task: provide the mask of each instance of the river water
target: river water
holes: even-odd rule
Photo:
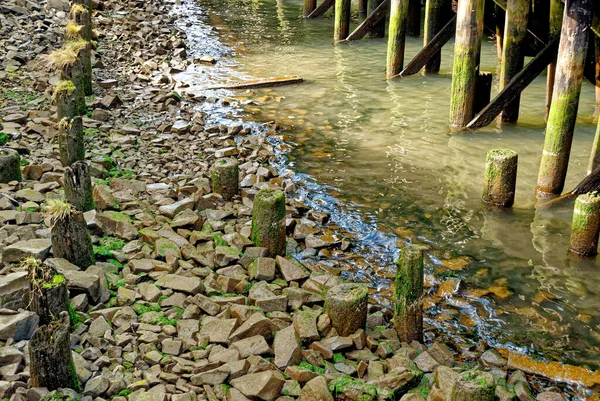
[[[306,80],[301,84],[270,89],[219,93],[229,95],[241,108],[223,111],[222,118],[243,118],[247,121],[277,121],[286,140],[296,145],[283,158],[303,186],[302,195],[316,206],[333,211],[335,222],[362,237],[358,247],[371,253],[368,266],[357,267],[358,275],[373,282],[385,295],[399,243],[412,242],[428,246],[426,268],[430,281],[454,283],[461,279],[459,291],[447,298],[433,285],[426,304],[428,336],[451,336],[455,349],[467,357],[484,342],[492,346],[527,352],[547,359],[600,368],[600,262],[568,256],[572,203],[547,211],[536,211],[534,191],[544,138],[545,75],[538,78],[522,95],[519,124],[501,126],[495,123],[479,131],[450,135],[447,128],[451,80],[452,42],[443,48],[441,74],[385,80],[386,39],[371,39],[332,46],[333,19],[301,20],[302,4],[297,0],[200,0],[203,13],[193,7],[193,0],[185,0],[179,11],[191,42],[203,45],[191,50],[197,54],[210,54],[219,60],[215,66],[193,66],[181,80],[201,87],[212,82],[231,82],[249,78],[300,75]],[[517,150],[519,157],[516,203],[511,210],[503,211],[483,207],[481,197],[486,152],[497,147]],[[595,128],[593,86],[584,82],[566,189],[574,187],[585,175]],[[494,73],[493,95],[497,92],[498,66],[494,39],[484,39],[481,70]],[[422,47],[422,39],[407,38],[406,62]]]

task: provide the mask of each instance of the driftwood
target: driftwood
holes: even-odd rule
[[[390,0],[385,0],[346,38],[346,41],[350,41],[362,39],[366,35],[370,32],[377,27],[380,21],[384,20],[389,11],[390,5]]]
[[[293,84],[302,83],[303,79],[298,76],[284,76],[280,77],[270,78],[251,80],[237,83],[227,84],[209,87],[204,89],[249,89],[260,88],[273,87]]]
[[[61,312],[59,320],[54,321],[50,324],[39,327],[34,333],[29,343],[31,387],[45,387],[51,391],[61,388],[70,388],[76,391],[81,391],[79,380],[76,371],[71,352],[69,326],[69,317],[67,312]]]
[[[321,16],[331,8],[332,8],[335,3],[335,0],[324,0],[313,12],[306,17],[308,19],[312,19],[317,18]]]

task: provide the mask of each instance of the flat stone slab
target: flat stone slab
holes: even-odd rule
[[[163,288],[171,289],[174,291],[178,291],[187,293],[193,295],[197,294],[204,291],[204,285],[202,281],[197,277],[189,277],[181,276],[174,274],[167,274],[159,279],[156,284]]]
[[[46,259],[51,248],[51,241],[48,239],[33,239],[31,240],[19,241],[5,248],[4,249],[2,255],[2,261],[6,263],[16,263],[28,257],[33,257],[42,261]]]

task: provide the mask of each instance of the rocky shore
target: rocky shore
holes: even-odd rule
[[[290,173],[281,176],[271,163],[276,156],[267,136],[277,134],[274,130],[259,133],[244,124],[214,125],[197,106],[229,100],[176,91],[173,76],[193,63],[213,64],[212,57],[189,58],[186,37],[170,13],[174,1],[93,1],[96,48],[93,55],[94,95],[88,98],[88,114],[84,117],[85,145],[94,183],[93,197],[96,209],[84,214],[93,239],[96,263],[84,270],[52,254],[49,219],[41,211],[46,200],[63,198],[63,167],[59,159],[56,112],[51,100],[52,87],[59,79],[46,71],[42,55],[61,45],[69,5],[59,0],[37,3],[26,0],[0,2],[0,54],[4,54],[0,76],[1,145],[20,152],[23,180],[0,183],[0,400],[66,400],[70,399],[130,401],[263,400],[380,400],[429,401],[522,400],[558,401],[567,399],[562,388],[547,380],[531,380],[531,374],[545,374],[534,360],[491,349],[482,349],[469,360],[459,358],[448,346],[437,341],[402,343],[391,323],[392,310],[371,297],[365,327],[342,336],[333,325],[325,306],[328,291],[346,281],[340,274],[359,256],[353,253],[354,238],[330,223],[328,214],[313,209],[293,198],[297,188]],[[30,257],[43,261],[65,277],[70,294],[72,331],[71,346],[81,392],[31,387],[28,343],[41,318],[29,310],[30,282],[21,261]],[[287,257],[273,256],[250,240],[254,195],[262,188],[280,189],[286,193]],[[227,157],[239,160],[241,193],[228,202],[212,190],[211,174],[215,160]],[[592,387],[600,384],[597,375],[582,368],[553,374],[555,378]],[[457,291],[458,282],[452,281],[438,291]],[[302,262],[291,255],[320,256]]]

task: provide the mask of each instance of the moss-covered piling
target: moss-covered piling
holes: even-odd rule
[[[312,13],[316,8],[316,0],[304,0],[303,15],[306,17]]]
[[[404,63],[406,28],[409,0],[391,0],[388,39],[386,72],[386,76],[390,77],[398,74],[402,71]]]
[[[252,214],[251,240],[258,246],[267,248],[271,256],[285,256],[286,252],[286,244],[285,221],[286,214],[285,201],[285,196],[283,192],[279,190],[267,189],[261,189],[254,198],[254,202]]]
[[[445,14],[450,10],[448,2],[445,0],[427,0],[426,5],[424,27],[424,36],[423,40],[425,46],[431,41],[444,25],[445,21]],[[424,68],[424,73],[436,73],[440,71],[441,57],[441,49],[431,57]]]
[[[488,204],[504,207],[509,207],[513,205],[515,196],[518,156],[516,152],[508,149],[495,149],[488,152],[486,159],[486,164],[484,182],[483,201]]]
[[[598,242],[600,230],[600,194],[595,192],[581,195],[576,199],[573,214],[570,245],[570,251],[583,256],[593,256],[597,254]]]
[[[79,116],[72,118],[63,118],[58,125],[58,133],[60,160],[64,167],[69,166],[78,161],[84,160],[85,158],[84,136],[82,118]]]
[[[515,75],[523,69],[524,63],[524,42],[527,32],[528,18],[530,6],[530,0],[507,0],[506,17],[502,55],[502,61],[500,77],[500,90],[504,89]],[[518,118],[520,102],[520,94],[517,94],[514,100],[504,107],[502,114],[502,120],[506,122],[515,122]]]
[[[224,200],[231,200],[239,191],[239,164],[236,158],[223,158],[216,161],[213,166],[211,178],[212,178],[212,186],[213,192],[221,195]]]
[[[385,35],[385,22],[386,24],[385,18],[381,18],[383,19],[373,27],[368,34],[369,37],[374,38],[383,38]],[[368,0],[368,11],[369,15],[375,11],[384,0]]]
[[[334,31],[334,42],[346,39],[349,34],[350,19],[351,7],[351,0],[335,0]]]
[[[20,165],[20,157],[17,151],[12,149],[6,148],[0,148],[0,183],[7,183],[13,181],[21,181],[22,177]]]
[[[340,336],[348,336],[356,332],[359,329],[365,329],[367,315],[368,289],[365,285],[359,284],[342,284],[332,288],[327,292],[326,305],[325,305],[327,313],[331,321],[332,325]]]
[[[456,34],[452,78],[450,110],[450,126],[454,128],[463,128],[469,123],[473,116],[476,79],[479,74],[479,62],[483,29],[484,8],[485,0],[462,0],[458,2]]]
[[[586,56],[592,15],[592,0],[574,0],[569,2],[565,6],[554,87],[548,120],[542,157],[538,176],[537,189],[539,195],[559,195],[562,191],[564,186],[579,103],[579,99],[583,77],[584,61]]]
[[[394,311],[393,324],[399,336],[401,341],[410,342],[414,340],[418,341],[422,341],[423,337],[423,318],[424,274],[423,251],[422,247],[415,245],[409,245],[402,249],[400,257],[396,264],[396,271],[394,295]]]
[[[53,100],[56,106],[58,122],[64,118],[71,118],[79,115],[79,108],[77,105],[76,88],[72,81],[68,80],[62,80],[55,85],[53,95]]]
[[[563,12],[564,14],[564,3],[560,0],[550,0],[549,9],[550,7],[549,24],[549,42],[560,37],[561,31]],[[552,101],[552,97],[555,79],[556,69],[556,58],[554,61],[548,65],[547,72],[546,94],[545,115],[546,122],[548,119],[550,107]]]
[[[66,168],[63,178],[66,200],[74,206],[78,211],[85,212],[95,209],[92,192],[92,184],[88,164],[84,161],[78,161]]]

